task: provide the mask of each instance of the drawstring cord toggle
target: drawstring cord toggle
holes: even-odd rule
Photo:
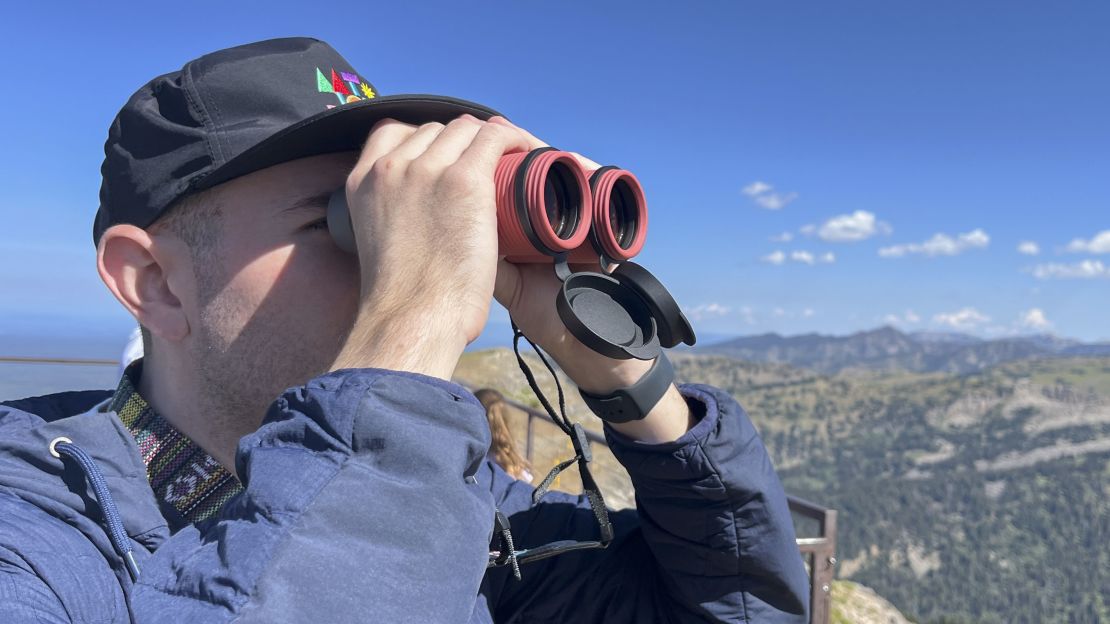
[[[86,451],[66,437],[57,437],[50,442],[49,451],[52,456],[59,459],[66,458],[72,459],[78,466],[93,489],[107,525],[109,538],[115,550],[122,558],[133,582],[138,579],[140,571],[134,556],[130,541],[124,529],[120,514],[104,477],[98,466]]]

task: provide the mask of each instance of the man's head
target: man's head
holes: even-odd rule
[[[112,124],[105,147],[100,204],[92,231],[98,247],[98,270],[111,291],[144,328],[146,355],[140,390],[164,414],[226,464],[230,454],[199,439],[205,429],[223,431],[214,444],[222,447],[257,426],[267,405],[286,387],[301,384],[329,367],[352,324],[358,295],[357,260],[332,244],[324,219],[329,193],[342,186],[371,127],[384,117],[412,123],[447,122],[465,113],[485,120],[497,112],[471,102],[430,95],[383,96],[328,44],[314,39],[291,38],[265,41],[214,52],[184,64],[181,70],[159,76],[134,93]],[[190,409],[198,426],[183,424]]]
[[[198,410],[219,416],[218,427],[230,427],[241,435],[257,426],[267,405],[286,387],[298,385],[329,369],[353,322],[359,291],[357,258],[340,250],[331,239],[324,222],[328,195],[343,184],[358,155],[351,152],[298,159],[240,177],[180,202],[146,230],[126,223],[110,226],[98,244],[98,269],[107,286],[146,331],[146,371],[192,388]]]

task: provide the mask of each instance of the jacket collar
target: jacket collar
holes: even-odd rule
[[[108,411],[115,412],[135,440],[144,464],[150,486],[173,530],[185,525],[202,521],[215,514],[222,506],[242,489],[237,479],[199,446],[175,428],[155,411],[140,394],[137,389],[142,370],[141,358],[128,367],[107,407]]]

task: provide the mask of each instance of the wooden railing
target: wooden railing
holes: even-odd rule
[[[118,360],[98,359],[76,358],[55,358],[33,357],[11,356],[0,356],[0,363],[31,364],[60,364],[75,365],[98,366],[119,366]]]
[[[831,604],[831,588],[836,562],[837,512],[800,498],[787,495],[788,503],[791,514],[817,522],[817,536],[796,538],[800,553],[806,558],[810,576],[811,596],[810,624],[828,624]],[[534,449],[535,423],[537,419],[545,423],[555,425],[548,414],[517,402],[506,400],[510,405],[526,414],[525,456],[529,461],[533,461]],[[609,447],[603,435],[590,431],[585,431],[590,443]]]
[[[797,497],[787,496],[791,513],[814,520],[818,523],[818,536],[798,538],[797,543],[802,554],[808,558],[811,589],[811,624],[826,624],[829,620],[829,614],[831,606],[831,588],[836,564],[837,512]]]

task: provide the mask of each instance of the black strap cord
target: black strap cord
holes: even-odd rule
[[[514,333],[513,346],[517,361],[532,390],[554,423],[569,436],[576,456],[559,463],[550,471],[533,493],[532,499],[533,505],[538,504],[558,476],[571,465],[577,462],[584,490],[600,529],[600,539],[596,541],[561,540],[530,549],[514,550],[507,518],[501,512],[497,511],[497,530],[501,536],[502,551],[491,553],[488,567],[513,566],[515,578],[520,579],[519,565],[547,558],[567,552],[591,549],[606,548],[613,538],[613,531],[602,494],[588,467],[592,457],[588,438],[580,423],[570,421],[566,414],[564,393],[557,374],[545,354],[512,322],[512,328]],[[539,357],[554,379],[558,394],[559,409],[558,414],[540,389],[531,370],[520,354],[519,343],[521,337],[525,339]]]
[[[514,577],[519,581],[521,577],[517,555],[513,542],[509,520],[499,509],[495,509],[495,532],[500,541],[500,551],[490,551],[490,561],[487,567],[500,567],[506,565],[511,565]]]

